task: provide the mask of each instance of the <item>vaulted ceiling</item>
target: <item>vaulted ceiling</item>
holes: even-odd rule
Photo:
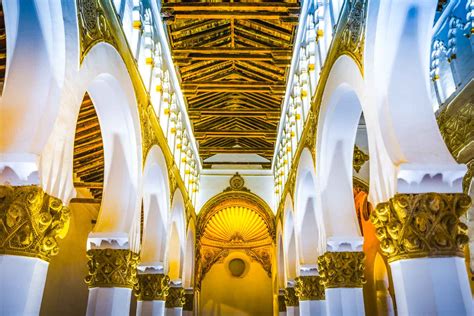
[[[199,2],[183,1],[173,2],[164,0],[162,6],[162,14],[167,24],[173,59],[182,80],[182,88],[188,104],[188,112],[193,123],[195,136],[199,144],[200,154],[203,159],[219,153],[255,153],[270,160],[273,154],[282,101],[285,91],[285,82],[288,74],[300,5],[298,0],[256,1],[227,1]]]

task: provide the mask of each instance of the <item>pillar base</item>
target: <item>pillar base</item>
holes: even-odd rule
[[[325,290],[326,300],[326,315],[341,315],[339,316],[348,315],[365,315],[365,312],[363,296],[363,288],[329,288]]]
[[[392,262],[390,264],[394,286],[398,312],[401,315],[472,315],[473,310],[471,293],[464,258],[457,257],[447,257],[445,258],[420,258],[400,260]]]
[[[307,300],[301,301],[300,299],[299,306],[299,310],[302,316],[303,315],[311,315],[309,316],[315,315],[322,316],[326,315],[326,310],[325,301],[323,300]]]
[[[176,307],[172,308],[166,308],[165,311],[165,316],[182,316],[183,312],[183,308],[181,307]]]
[[[128,288],[102,288],[99,287],[95,288],[90,288],[86,315],[89,316],[121,316],[119,315],[128,316],[130,313],[130,303],[132,290]]]
[[[164,316],[165,314],[165,301],[159,300],[156,300],[152,301],[137,301],[137,310],[136,315],[139,316],[143,315],[144,316],[150,316],[148,315],[157,316]]]
[[[43,260],[37,258],[11,255],[0,255],[0,314],[11,315],[39,315],[41,306],[42,299],[49,263]]]

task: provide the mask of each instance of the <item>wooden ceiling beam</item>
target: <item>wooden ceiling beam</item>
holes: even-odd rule
[[[251,87],[258,88],[264,88],[269,87],[273,90],[278,90],[286,88],[285,84],[281,82],[261,82],[263,81],[257,82],[226,82],[192,81],[186,81],[182,84],[182,88],[186,89],[198,87],[199,88],[210,88],[214,87],[218,88],[223,87],[229,87],[236,88],[234,87],[251,88]]]
[[[293,3],[281,2],[276,3],[271,1],[265,1],[261,2],[191,2],[170,2],[162,4],[162,10],[166,11],[170,10],[175,12],[178,11],[197,11],[201,10],[205,11],[209,10],[214,11],[228,12],[243,11],[248,11],[252,12],[257,11],[280,12],[289,12],[299,14],[300,6],[297,2]]]
[[[251,93],[270,93],[278,95],[284,95],[285,91],[282,89],[273,90],[268,87],[258,87],[242,86],[244,87],[236,86],[220,86],[218,87],[199,87],[187,88],[183,87],[182,90],[185,93],[193,93],[195,94],[199,92],[221,92],[225,93],[234,92],[238,92],[242,93],[246,92]]]
[[[204,10],[182,11],[175,10],[173,11],[168,11],[163,9],[162,12],[163,20],[168,24],[173,24],[177,20],[187,19],[185,20],[194,19],[208,19],[206,20],[216,19],[220,20],[225,19],[251,19],[272,20],[276,20],[285,23],[298,24],[298,14],[296,14],[285,12],[254,12],[238,11],[218,12],[214,10]]]
[[[201,147],[200,149],[200,153],[206,155],[211,155],[219,153],[249,153],[262,154],[272,156],[274,151],[273,147],[255,147],[251,148],[245,147],[224,147],[226,148],[220,147]]]
[[[200,47],[196,48],[187,48],[173,49],[173,55],[188,54],[208,54],[213,56],[215,54],[256,54],[254,55],[261,54],[292,54],[291,49],[282,48],[280,47],[250,48],[246,48],[210,47]]]
[[[213,138],[217,137],[221,138],[243,138],[241,137],[250,138],[259,138],[272,139],[276,139],[276,130],[249,130],[243,131],[223,130],[215,131],[209,130],[203,131],[195,130],[194,134],[196,138]]]
[[[280,119],[280,110],[269,110],[263,111],[244,109],[238,109],[240,110],[232,109],[205,109],[201,110],[191,109],[187,111],[190,117],[190,118],[194,118],[198,119],[202,116],[208,116],[231,117],[259,117],[269,119]]]
[[[270,61],[274,63],[284,65],[286,66],[292,57],[290,53],[283,55],[274,55],[270,54],[262,55],[240,54],[227,54],[217,53],[213,55],[203,54],[190,54],[186,56],[180,55],[174,55],[173,60],[177,63],[181,63],[187,65],[195,61],[206,60],[230,60],[265,61]]]

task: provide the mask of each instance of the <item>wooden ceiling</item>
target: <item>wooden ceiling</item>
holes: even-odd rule
[[[0,94],[2,93],[3,89],[6,67],[6,36],[5,25],[4,16],[3,5],[1,1],[0,3]]]
[[[301,4],[296,0],[256,1],[219,1],[207,2],[181,1],[173,2],[164,0],[162,6],[162,15],[167,25],[174,63],[177,67],[182,81],[182,89],[188,104],[188,111],[194,127],[194,132],[199,145],[200,155],[204,159],[218,153],[255,153],[271,160],[277,135],[277,127],[280,116],[280,109],[285,92],[287,76],[292,55],[293,43]]]

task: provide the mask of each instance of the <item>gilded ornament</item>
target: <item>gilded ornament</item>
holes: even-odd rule
[[[285,290],[285,303],[286,307],[293,306],[299,306],[299,303],[298,298],[296,295],[295,289],[292,287],[287,287]]]
[[[185,293],[185,302],[183,307],[183,311],[193,311],[194,301],[194,293],[190,292],[192,293]]]
[[[170,278],[164,274],[138,274],[138,282],[137,299],[140,301],[152,301],[156,300],[165,301],[168,294]]]
[[[327,252],[318,258],[318,265],[321,284],[326,288],[355,288],[362,287],[365,282],[364,272],[365,262],[365,254],[362,252]]]
[[[369,160],[369,156],[361,150],[358,146],[354,146],[353,161],[353,167],[356,172],[359,172],[362,166]]]
[[[279,296],[278,294],[278,302],[279,312],[285,312],[287,311],[286,306],[285,300],[285,296],[284,294],[280,294]]]
[[[170,287],[169,290],[167,298],[166,296],[166,300],[165,307],[168,308],[179,308],[184,306],[185,302],[185,290],[181,287]]]
[[[301,276],[295,279],[295,289],[296,295],[300,301],[309,300],[325,300],[325,288],[321,283],[320,276]]]
[[[339,42],[338,51],[338,55],[347,54],[353,56],[358,63],[363,64],[364,42],[364,34],[366,17],[367,0],[347,0],[345,3],[344,14],[343,12],[344,17],[342,21],[340,34],[337,34],[338,38],[334,39]]]
[[[154,115],[152,105],[150,104],[146,106],[139,106],[140,119],[141,123],[142,140],[143,158],[145,160],[148,152],[152,146],[158,143],[152,124],[150,121],[149,116]]]
[[[87,251],[88,264],[89,272],[85,279],[86,284],[91,288],[102,287],[113,287],[136,288],[138,283],[137,274],[137,266],[139,258],[139,255],[127,249],[91,249]]]
[[[267,274],[271,279],[272,273],[272,262],[271,264],[272,259],[269,250],[265,248],[261,248],[263,249],[246,249],[246,254],[253,260],[261,264],[263,268],[267,273]]]
[[[471,198],[465,194],[422,193],[423,194],[397,194],[387,202],[378,204],[370,218],[376,229],[376,235],[380,242],[380,246],[390,262],[407,258],[464,256],[463,247],[468,241],[467,226],[458,219],[469,209]]]
[[[58,239],[66,236],[69,227],[70,217],[70,212],[68,208],[64,206],[61,200],[45,193],[41,187],[35,186],[18,186],[0,185],[0,221],[1,225],[0,234],[0,254],[4,254],[34,257],[47,261],[59,252]]]

